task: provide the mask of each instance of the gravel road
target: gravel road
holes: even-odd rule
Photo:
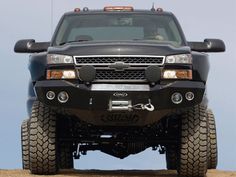
[[[59,175],[53,176],[56,177],[177,177],[177,175],[175,171],[160,170],[156,171],[136,170],[106,171],[91,170],[87,171],[77,170],[70,170],[68,171],[61,171]],[[48,176],[42,176],[32,175],[28,172],[30,171],[18,170],[0,170],[0,177],[50,177]],[[207,177],[236,177],[236,172],[229,172],[213,170],[209,170]]]

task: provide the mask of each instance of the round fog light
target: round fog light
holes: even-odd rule
[[[55,97],[55,93],[52,91],[48,91],[46,94],[47,99],[49,100],[53,100]]]
[[[66,103],[68,101],[69,97],[67,93],[68,92],[62,91],[64,92],[60,92],[58,95],[58,101],[61,103]]]
[[[185,96],[188,101],[192,101],[194,98],[195,97],[193,92],[187,92],[185,95]]]
[[[173,94],[171,98],[172,102],[175,104],[179,104],[183,101],[183,97],[179,92],[178,94],[177,92]]]

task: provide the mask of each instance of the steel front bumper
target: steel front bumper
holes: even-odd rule
[[[187,81],[178,81],[165,85],[157,85],[152,87],[147,84],[94,84],[90,86],[87,86],[83,84],[76,85],[67,81],[60,80],[56,81],[49,80],[51,81],[38,81],[35,86],[35,89],[38,99],[42,102],[50,106],[62,107],[65,108],[87,110],[109,110],[109,104],[111,100],[116,101],[129,101],[132,105],[141,104],[139,103],[146,104],[150,102],[155,108],[155,110],[171,109],[189,107],[193,106],[197,104],[201,103],[205,90],[205,84],[201,82]],[[171,100],[171,95],[177,92],[183,94],[183,99],[182,103],[178,104],[174,104]],[[57,95],[63,91],[67,92],[69,96],[68,102],[64,103],[60,103],[57,98]],[[46,93],[49,91],[53,91],[56,95],[55,99],[49,101],[46,97]],[[193,92],[195,96],[192,101],[188,101],[185,97],[186,92]]]

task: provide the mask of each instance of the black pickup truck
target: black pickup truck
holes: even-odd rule
[[[35,42],[35,40],[21,40],[16,43],[14,51],[18,53],[31,53],[30,57],[29,68],[31,75],[29,86],[29,97],[27,104],[29,118],[22,123],[22,141],[23,169],[30,169],[31,173],[45,175],[57,173],[59,169],[68,169],[73,168],[73,160],[78,159],[89,151],[97,150],[122,159],[130,155],[139,153],[150,147],[162,154],[166,154],[167,169],[177,170],[180,177],[204,177],[208,169],[216,168],[217,162],[217,149],[215,123],[213,114],[207,105],[206,85],[209,69],[209,64],[207,52],[225,52],[225,43],[218,39],[206,39],[202,42],[187,42],[183,32],[176,18],[172,13],[163,11],[161,8],[148,10],[137,10],[129,6],[109,6],[101,10],[77,9],[63,15],[50,42]]]

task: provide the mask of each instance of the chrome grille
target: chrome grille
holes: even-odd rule
[[[165,57],[163,56],[141,55],[126,55],[102,56],[95,56],[91,55],[93,56],[75,56],[74,59],[76,65],[87,65],[89,64],[98,66],[101,65],[106,65],[111,64],[117,62],[123,62],[128,64],[139,65],[147,65],[145,64],[152,65],[163,65],[164,63]]]
[[[94,82],[147,82],[145,75],[145,71],[148,66],[153,65],[157,65],[161,67],[164,65],[165,61],[165,56],[143,55],[107,55],[103,56],[99,55],[91,55],[87,56],[74,56],[74,61],[79,72],[80,67],[84,66],[85,65],[91,65],[95,67],[96,71],[96,78]],[[116,63],[122,63],[127,67],[125,67],[121,69],[117,68]]]

